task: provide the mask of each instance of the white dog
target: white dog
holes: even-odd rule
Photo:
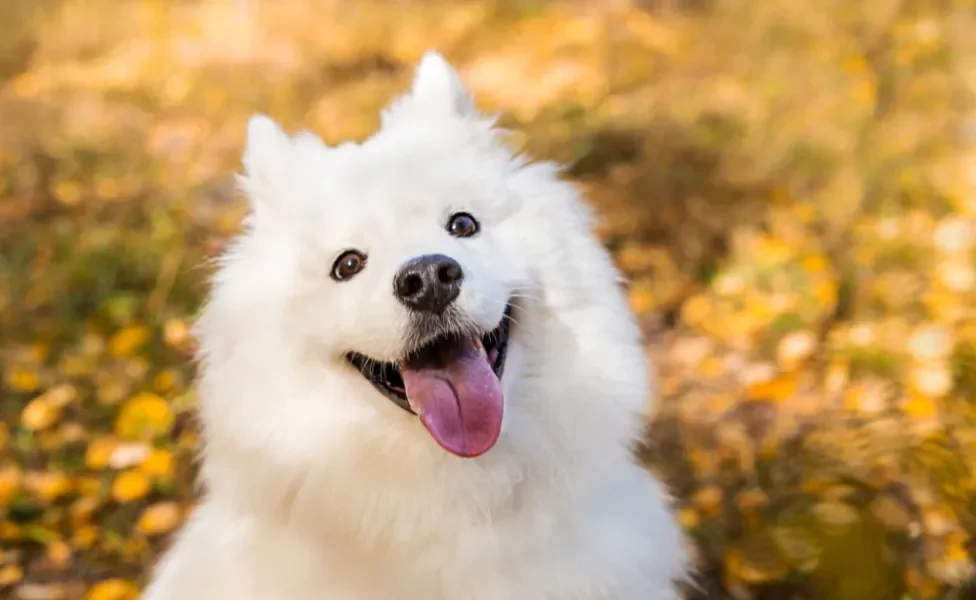
[[[436,52],[421,60],[411,90],[383,113],[380,131],[364,143],[328,147],[309,132],[290,137],[265,116],[249,121],[242,184],[253,207],[245,232],[222,260],[198,328],[202,350],[201,409],[205,435],[202,469],[205,496],[161,564],[144,597],[148,600],[537,600],[606,599],[675,600],[685,571],[683,540],[660,485],[631,456],[649,383],[639,332],[625,302],[611,258],[590,231],[591,217],[571,185],[558,180],[556,166],[530,163],[506,150],[490,120],[478,114],[457,75]]]

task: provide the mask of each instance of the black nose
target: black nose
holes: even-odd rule
[[[460,264],[452,258],[442,255],[436,254],[417,257],[404,264],[397,273],[394,279],[394,292],[399,301],[412,310],[437,314],[443,312],[459,295],[463,275],[463,271]]]

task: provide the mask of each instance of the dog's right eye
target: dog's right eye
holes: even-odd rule
[[[362,253],[356,250],[348,250],[341,254],[333,265],[331,275],[334,280],[339,281],[347,280],[354,276],[366,267],[367,257]]]

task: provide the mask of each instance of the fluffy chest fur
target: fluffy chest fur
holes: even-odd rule
[[[682,578],[681,539],[663,512],[659,490],[640,473],[621,470],[600,489],[572,500],[531,490],[504,516],[487,515],[480,523],[451,514],[450,506],[430,507],[441,512],[439,533],[428,537],[411,534],[399,539],[393,531],[364,545],[361,535],[324,537],[322,523],[281,522],[236,515],[216,498],[198,508],[179,542],[187,551],[172,554],[161,568],[155,594],[146,598],[201,598],[245,600],[275,598],[298,600],[362,600],[391,598],[497,600],[515,598],[583,600],[630,598],[672,600],[679,597],[671,582]]]

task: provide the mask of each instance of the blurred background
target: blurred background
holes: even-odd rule
[[[233,190],[248,115],[263,110],[293,129],[308,127],[331,142],[368,136],[378,121],[378,110],[408,84],[413,64],[427,48],[438,48],[457,66],[484,110],[501,114],[514,148],[564,163],[600,213],[599,233],[630,280],[627,294],[643,325],[661,384],[648,409],[648,440],[641,457],[672,486],[679,518],[694,542],[700,578],[688,598],[870,600],[973,598],[976,473],[976,117],[976,1],[967,0],[679,0],[547,2],[542,0],[3,0],[0,4],[0,596],[25,600],[129,600],[137,597],[147,569],[193,504],[191,456],[197,445],[188,326],[205,290],[206,263],[238,228],[244,206]]]

